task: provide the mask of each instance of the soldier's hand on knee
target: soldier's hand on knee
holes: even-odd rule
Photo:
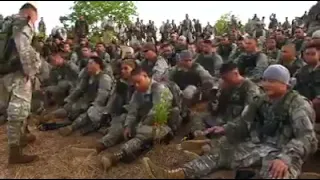
[[[210,128],[208,128],[205,132],[205,134],[211,134],[209,133],[218,134],[224,134],[225,130],[224,127],[220,126],[214,126]]]
[[[288,173],[288,167],[282,160],[278,159],[274,160],[271,163],[269,171],[272,178],[275,179],[282,179],[286,177],[287,177]]]

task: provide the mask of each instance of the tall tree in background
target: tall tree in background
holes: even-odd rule
[[[116,22],[123,23],[129,23],[131,16],[137,15],[135,3],[131,1],[75,1],[71,8],[71,12],[69,15],[60,17],[61,23],[70,28],[70,24],[74,24],[78,20],[80,16],[84,16],[89,26],[90,32],[94,34],[100,30],[99,23],[107,17],[113,17]]]

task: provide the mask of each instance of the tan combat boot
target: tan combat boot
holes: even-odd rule
[[[180,169],[171,170],[167,170],[163,168],[157,166],[153,163],[151,161],[149,158],[145,157],[144,159],[143,157],[143,163],[145,167],[146,168],[148,173],[151,178],[160,179],[184,179],[186,178],[183,169],[179,168]]]
[[[95,145],[95,148],[98,154],[103,151],[107,149],[107,148],[103,143],[99,142]]]
[[[320,179],[320,174],[311,172],[305,172],[301,174],[298,179]]]
[[[186,151],[191,152],[200,156],[204,154],[204,152],[203,147],[209,144],[210,142],[209,138],[204,140],[193,140],[183,141],[180,145],[181,150],[182,150]]]
[[[73,131],[73,129],[71,125],[65,127],[63,127],[59,129],[59,133],[60,135],[65,137],[71,135]]]
[[[104,171],[106,171],[111,167],[115,165],[123,158],[124,154],[123,152],[119,152],[115,153],[109,153],[103,156],[102,155],[101,161]]]
[[[30,133],[26,133],[28,134],[23,135],[20,140],[20,146],[23,147],[27,146],[29,143],[33,143],[36,139],[36,136]]]
[[[34,161],[39,157],[36,155],[23,155],[22,152],[21,147],[16,145],[11,145],[9,149],[9,153],[8,164],[20,164],[29,163]]]

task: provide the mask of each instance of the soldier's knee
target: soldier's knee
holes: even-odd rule
[[[183,91],[183,97],[188,100],[192,99],[194,95],[197,91],[197,87],[192,85],[190,85],[186,87]]]
[[[9,102],[9,104],[7,110],[8,120],[16,119],[23,120],[25,119],[29,116],[30,112],[30,108],[31,104],[26,102],[20,101],[22,102]]]

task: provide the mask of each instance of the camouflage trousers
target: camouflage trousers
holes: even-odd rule
[[[87,111],[87,112],[81,114],[73,121],[72,126],[71,124],[73,130],[76,130],[84,126],[89,123],[91,123],[96,127],[98,127],[100,125],[100,121],[102,116],[103,111],[105,107],[93,106],[91,106]]]
[[[261,144],[254,144],[250,142],[247,142],[236,145],[232,145],[225,142],[226,143],[221,143],[219,148],[214,149],[211,153],[204,155],[188,163],[183,166],[184,171],[187,178],[199,178],[210,174],[222,168],[235,169],[240,168],[257,167],[261,167],[260,172],[260,177],[264,179],[268,179],[272,178],[270,175],[269,171],[272,160],[278,159],[277,157],[280,153],[280,151],[274,148],[269,146],[265,146]],[[296,179],[300,175],[303,162],[297,161],[292,161],[291,165],[289,165],[289,175],[284,178]]]
[[[45,90],[46,94],[46,98],[51,101],[53,101],[53,102],[61,105],[62,104],[64,99],[68,94],[68,93],[71,88],[71,83],[67,81],[62,81],[64,80],[60,81],[59,82],[57,85],[53,86],[48,86]]]
[[[126,114],[121,114],[123,115],[117,116],[112,118],[111,125],[107,134],[100,139],[99,141],[105,145],[105,147],[111,147],[123,141],[124,139],[123,132],[124,134],[124,126],[123,126],[126,116]]]
[[[57,118],[66,118],[66,116],[69,120],[74,121],[77,117],[83,113],[85,113],[89,107],[90,103],[84,98],[80,98],[78,101],[74,102],[67,103],[63,108],[60,108],[51,113],[51,114]]]
[[[8,136],[8,142],[9,146],[14,145],[20,145],[20,140],[21,136],[25,131],[27,124],[26,120],[29,115],[31,107],[32,91],[32,84],[30,79],[25,78],[21,72],[14,72],[16,73],[11,73],[3,77],[0,81],[0,92],[1,90],[0,99],[1,104],[7,104]]]

